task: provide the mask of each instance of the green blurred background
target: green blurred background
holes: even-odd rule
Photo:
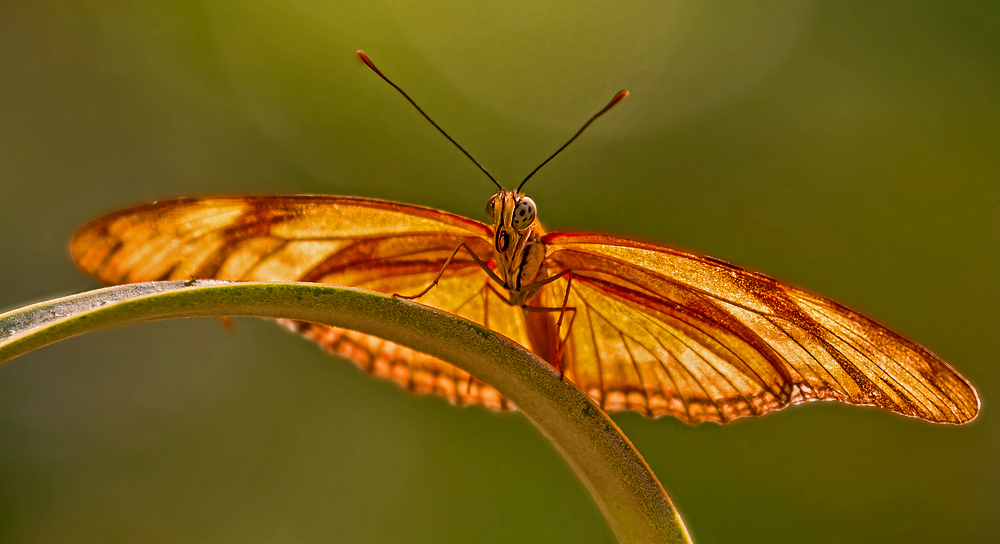
[[[394,92],[359,63],[353,52],[360,47],[510,188],[622,87],[633,94],[527,185],[548,229],[606,233],[657,241],[729,260],[833,298],[881,321],[939,354],[977,385],[984,407],[977,421],[962,427],[938,426],[869,408],[818,402],[722,427],[623,414],[614,416],[665,485],[697,542],[986,542],[1000,535],[1000,422],[991,408],[1000,396],[1000,285],[1000,5],[995,2],[534,2],[350,2],[7,0],[0,7],[0,310],[97,286],[71,263],[66,246],[74,229],[96,215],[141,201],[180,195],[268,192],[362,195],[432,206],[480,219],[493,186]],[[376,380],[266,322],[239,319],[230,333],[216,320],[187,320],[143,325],[88,335],[30,354],[0,368],[0,542],[610,542],[613,538],[585,490],[548,442],[521,416],[455,408],[436,398],[411,396],[391,383]]]

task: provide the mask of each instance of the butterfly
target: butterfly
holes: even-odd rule
[[[963,423],[976,417],[980,401],[971,384],[933,353],[846,307],[718,259],[606,235],[547,232],[539,225],[536,204],[520,191],[526,181],[628,93],[622,91],[513,191],[507,191],[359,50],[362,61],[395,88],[499,187],[486,206],[487,224],[431,208],[366,198],[312,195],[181,198],[137,206],[98,218],[77,231],[71,243],[72,256],[87,273],[108,284],[174,279],[207,278],[234,280],[322,282],[405,296],[494,329],[547,360],[607,411],[633,410],[652,417],[672,415],[688,423],[725,422],[811,400],[836,400],[859,405],[872,405],[934,422]],[[284,320],[283,324],[376,375],[392,379],[414,392],[438,394],[457,404],[478,404],[498,409],[513,408],[497,390],[442,360],[372,336],[320,324]]]

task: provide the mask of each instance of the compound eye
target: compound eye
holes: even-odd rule
[[[522,197],[514,208],[511,225],[518,230],[523,230],[529,227],[534,221],[536,214],[536,208],[534,203],[529,197]]]
[[[493,195],[489,200],[486,206],[486,216],[488,220],[492,222],[494,219],[494,212],[497,195]]]

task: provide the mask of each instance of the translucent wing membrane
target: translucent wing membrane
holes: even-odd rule
[[[980,402],[968,382],[930,352],[866,318],[839,305],[731,265],[658,246],[604,236],[553,234],[546,235],[549,271],[573,270],[569,303],[578,314],[571,330],[564,363],[571,379],[609,410],[634,409],[654,416],[670,414],[689,422],[724,421],[747,415],[756,415],[792,403],[815,399],[835,399],[854,404],[874,405],[907,415],[938,422],[963,423],[975,417]],[[559,280],[538,295],[549,305],[560,303],[569,280]]]
[[[72,253],[82,268],[98,279],[109,284],[173,279],[206,278],[253,281],[317,281],[392,293],[417,293],[429,284],[458,245],[464,242],[484,260],[491,259],[492,230],[486,225],[436,210],[370,199],[318,196],[275,196],[271,197],[180,199],[140,206],[100,218],[82,228],[72,240]],[[285,325],[322,345],[325,349],[349,358],[370,373],[394,380],[413,391],[439,394],[458,404],[480,404],[500,410],[511,407],[498,391],[444,361],[371,336],[318,324],[283,321]],[[455,313],[526,343],[522,312],[503,303],[487,285],[488,276],[466,255],[460,253],[448,268],[438,288],[428,293],[421,302]]]

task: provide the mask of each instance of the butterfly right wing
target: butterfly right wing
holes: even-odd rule
[[[246,281],[311,281],[363,288],[390,294],[418,293],[432,281],[454,250],[464,243],[484,261],[492,257],[492,230],[486,225],[434,209],[364,198],[297,195],[178,199],[134,207],[99,218],[80,229],[71,242],[72,255],[86,272],[107,284],[177,279],[204,278]],[[443,361],[375,337],[319,324],[283,320],[284,324],[332,352],[346,356],[371,373],[394,380],[416,392],[434,392],[460,404],[481,404],[500,409],[509,405],[496,390]],[[440,284],[419,301],[493,327],[516,339],[525,334],[521,312],[506,305],[488,287],[488,276],[465,252],[458,253],[443,275]]]
[[[608,410],[635,409],[653,416],[672,415],[690,423],[730,420],[749,415],[759,415],[792,403],[823,399],[877,406],[906,415],[943,423],[964,423],[976,417],[980,400],[970,383],[934,354],[877,323],[838,304],[724,262],[651,244],[605,236],[548,233],[542,240],[547,246],[547,274],[571,269],[567,278],[547,285],[538,293],[542,306],[559,305],[569,288],[568,306],[575,308],[576,317],[568,338],[564,363],[567,376]]]

